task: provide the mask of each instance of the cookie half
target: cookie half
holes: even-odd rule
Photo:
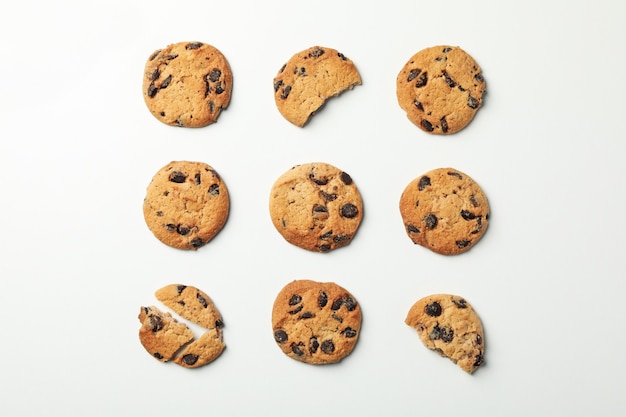
[[[397,99],[400,106],[406,113],[408,119],[425,132],[442,135],[457,133],[469,124],[482,104],[486,88],[486,84],[480,67],[470,55],[459,47],[443,45],[426,48],[413,55],[403,67],[397,77],[396,84]]]
[[[329,164],[318,162],[297,165],[279,177],[271,189],[269,207],[272,221],[277,231],[290,243],[301,248],[317,252],[327,252],[349,244],[356,233],[363,217],[363,204],[360,193],[349,174]]]
[[[151,355],[158,360],[164,362],[170,361],[183,347],[194,339],[193,332],[184,324],[179,322],[168,313],[164,312],[153,306],[149,307],[141,307],[138,318],[141,324],[139,335],[140,342]]]
[[[437,294],[425,297],[419,300],[411,307],[405,320],[407,325],[416,329],[420,338],[426,347],[437,352],[451,360],[464,370],[471,374],[484,363],[484,354],[485,344],[484,333],[481,321],[478,315],[469,303],[464,298],[449,294]]]
[[[155,292],[155,297],[166,306],[185,319],[193,322],[205,328],[210,329],[214,328],[219,329],[223,327],[223,319],[210,297],[204,292],[196,287],[180,284],[171,284],[161,288]]]
[[[228,62],[223,54],[215,47],[201,42],[181,42],[170,45],[151,54],[145,65],[143,80],[143,96],[148,109],[155,118],[168,125],[184,127],[203,127],[216,122],[222,110],[229,106],[232,90],[233,76]]]
[[[274,79],[274,95],[276,106],[283,117],[296,126],[303,127],[309,120],[325,103],[328,99],[362,84],[359,73],[353,62],[341,53],[334,49],[326,47],[314,46],[294,55],[283,65]]]
[[[217,172],[211,166],[201,162],[179,161],[172,161],[157,172],[148,186],[143,205],[144,218],[148,227],[157,238],[166,245],[180,249],[195,250],[203,246],[216,236],[226,223],[229,212],[229,194],[226,186]]]
[[[438,168],[424,174],[410,182],[402,193],[399,206],[406,233],[413,242],[440,254],[449,255],[459,254],[467,251],[475,245],[487,230],[490,213],[488,200],[479,185],[465,173],[451,168]]]
[[[362,316],[360,307],[354,296],[345,289],[332,282],[319,282],[308,280],[297,280],[288,284],[280,291],[275,300],[272,312],[272,323],[275,342],[286,355],[296,360],[311,364],[326,364],[338,362],[350,354],[356,345],[360,332]]]

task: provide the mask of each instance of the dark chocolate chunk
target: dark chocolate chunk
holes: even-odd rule
[[[337,298],[333,303],[331,307],[331,310],[339,310],[344,302],[344,299],[342,298]]]
[[[435,214],[431,213],[430,213],[422,219],[425,223],[427,229],[431,230],[437,226],[438,222],[438,220]]]
[[[479,354],[475,356],[475,361],[473,365],[473,366],[477,366],[476,367],[481,365],[484,363],[484,359],[482,354]]]
[[[288,311],[288,313],[292,315],[296,314],[302,310],[303,309],[303,305],[298,305],[297,307],[292,310]]]
[[[216,82],[215,89],[216,94],[218,95],[222,94],[225,90],[221,81],[217,81],[219,82]]]
[[[204,307],[202,308],[208,308],[208,303],[206,299],[198,292],[197,295],[197,301],[200,302],[198,303]]]
[[[457,86],[457,84],[455,80],[444,70],[443,72],[442,70],[442,74],[445,80],[449,87],[453,88]]]
[[[147,95],[151,98],[152,98],[157,94],[158,90],[154,84],[154,82],[151,82],[147,89]]]
[[[421,232],[419,228],[418,228],[413,225],[407,225],[407,232],[412,233],[419,233]]]
[[[200,173],[196,173],[195,177],[194,177],[196,185],[200,185],[201,183],[201,175]]]
[[[419,191],[423,191],[426,187],[431,185],[430,177],[426,176],[422,176],[419,181],[418,187]]]
[[[350,240],[350,236],[346,235],[337,235],[333,237],[333,242],[337,243],[341,243]]]
[[[326,201],[334,201],[337,197],[337,195],[324,192],[325,191],[320,191],[320,196]]]
[[[288,303],[291,306],[298,304],[302,301],[302,297],[300,295],[294,294],[290,299]]]
[[[425,130],[429,132],[432,132],[434,129],[433,125],[428,120],[424,119],[423,118],[422,123],[421,123]]]
[[[319,347],[319,343],[316,337],[314,336],[312,336],[309,341],[309,351],[311,354],[315,354],[317,351]]]
[[[160,74],[160,72],[159,68],[156,68],[150,76],[149,75],[149,80],[152,81],[153,81],[159,78]]]
[[[353,181],[350,175],[345,172],[343,172],[340,174],[340,178],[342,182],[346,185],[351,185]]]
[[[467,240],[459,240],[455,242],[457,246],[457,247],[461,249],[466,247],[471,244],[471,241]]]
[[[177,285],[177,287],[176,287],[178,295],[180,295],[182,292],[186,287],[186,285]]]
[[[327,252],[331,250],[331,246],[328,244],[323,244],[318,246],[318,250],[321,252]]]
[[[312,171],[309,175],[309,179],[313,181],[316,184],[320,186],[326,185],[328,182],[328,178],[326,177],[317,178],[315,173],[313,172]]]
[[[329,239],[332,235],[333,234],[332,230],[330,231],[323,233],[325,234],[320,235],[320,239],[325,240]]]
[[[452,48],[450,47],[446,47],[441,51],[444,53],[446,53],[452,50]]]
[[[170,74],[161,84],[160,89],[164,89],[168,87],[170,85],[172,78],[172,77]]]
[[[292,88],[290,85],[288,85],[283,88],[282,93],[280,97],[282,99],[287,99]]]
[[[163,323],[161,317],[157,316],[150,316],[150,324],[152,332],[156,332],[162,329],[163,327]]]
[[[324,54],[325,52],[323,49],[319,48],[317,48],[309,53],[309,57],[317,58]]]
[[[428,79],[427,72],[423,72],[417,79],[415,86],[416,88],[420,88],[426,86]]]
[[[420,111],[424,111],[424,108],[422,104],[416,99],[414,100],[414,104]]]
[[[445,116],[444,116],[440,119],[440,123],[441,127],[443,133],[447,133],[448,131],[448,124]]]
[[[482,74],[481,73],[477,73],[474,77],[477,81],[482,82],[480,83],[484,82],[484,78]]]
[[[475,98],[470,95],[468,97],[467,106],[473,109],[477,109],[479,105],[479,103],[478,99]]]
[[[342,217],[349,218],[353,218],[357,216],[358,214],[358,209],[355,205],[348,203],[344,205],[341,208],[340,212]]]
[[[154,352],[156,353],[153,353],[153,356],[158,359],[160,360],[163,359],[163,355],[158,352]]]
[[[201,238],[197,237],[190,241],[191,246],[195,248],[198,248],[204,245],[205,243]]]
[[[194,354],[184,354],[182,358],[182,362],[190,366],[195,364],[199,358],[199,356]]]
[[[305,345],[301,342],[297,343],[299,344],[293,343],[292,342],[291,348],[292,352],[298,356],[302,356],[306,353],[299,347]]]
[[[339,52],[337,54],[340,59],[344,61],[348,60],[347,59],[347,58],[343,53]]]
[[[356,336],[357,335],[357,331],[349,327],[347,327],[343,330],[342,330],[341,334],[348,338],[352,338]]]
[[[149,61],[150,61],[154,60],[159,54],[161,52],[160,48],[159,50],[156,50],[151,56],[150,54]]]
[[[224,324],[222,320],[221,319],[217,319],[215,323],[215,328],[220,329],[224,327]]]
[[[456,177],[457,178],[462,180],[463,178],[461,174],[457,172],[451,171],[446,173],[448,174],[447,175]]]
[[[441,306],[439,302],[435,301],[435,302],[428,304],[425,308],[425,313],[429,316],[433,317],[437,317],[441,315],[442,311],[442,310]]]
[[[314,317],[314,314],[310,312],[303,312],[299,317],[299,319],[308,319]]]
[[[352,311],[357,308],[357,303],[353,298],[349,296],[345,296],[344,298],[344,302],[346,307],[348,310],[348,311]]]
[[[217,69],[212,69],[208,76],[210,82],[217,82],[221,76],[222,74],[221,70]]]
[[[184,236],[190,233],[190,228],[186,226],[179,224],[176,229],[177,233],[183,236]]]
[[[276,342],[281,343],[281,344],[288,340],[288,336],[287,333],[283,330],[278,330],[274,333],[274,337],[276,341]]]
[[[204,44],[200,42],[192,42],[187,45],[186,44],[186,49],[191,50],[197,49],[201,47]]]
[[[452,298],[452,302],[454,303],[457,308],[463,309],[467,308],[467,304],[466,300],[462,298],[458,299]]]
[[[220,194],[219,188],[219,184],[212,184],[209,188],[208,193],[211,195],[216,196]]]
[[[320,308],[322,308],[326,306],[328,301],[328,297],[326,293],[324,291],[320,291],[318,298],[318,304]]]
[[[282,86],[283,82],[282,80],[277,80],[274,84],[274,90],[276,93],[281,86]]]
[[[412,81],[421,73],[421,69],[412,69],[409,73],[407,80],[407,82],[411,82]]]
[[[183,173],[179,171],[174,171],[170,174],[169,181],[176,183],[184,183],[186,179],[187,176]]]
[[[465,220],[472,220],[476,219],[477,216],[473,213],[470,212],[466,210],[461,210],[460,215],[461,213],[461,217]]]
[[[335,346],[332,340],[326,340],[322,342],[321,347],[322,352],[329,354],[333,353],[335,349]]]

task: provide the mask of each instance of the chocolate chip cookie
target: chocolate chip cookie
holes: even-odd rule
[[[221,316],[212,300],[206,293],[195,287],[179,284],[171,284],[161,288],[155,292],[155,297],[166,306],[185,319],[193,322],[205,328],[209,329],[214,328],[219,329],[223,327],[223,321]]]
[[[233,77],[230,67],[224,55],[216,47],[200,42],[182,42],[170,45],[151,54],[145,65],[143,80],[143,94],[144,100],[151,114],[165,124],[183,127],[203,127],[216,122],[222,110],[229,105],[232,91]]]
[[[166,245],[179,249],[196,250],[209,242],[223,227],[227,220],[229,212],[229,195],[225,184],[217,172],[210,166],[201,162],[179,161],[172,161],[157,172],[148,186],[143,205],[144,218],[148,227],[157,238]]]
[[[485,342],[482,324],[478,315],[472,307],[464,298],[449,294],[437,294],[425,297],[417,301],[410,309],[405,321],[407,325],[416,329],[420,338],[425,346],[447,357],[468,373],[472,373],[484,363],[484,356]]]
[[[426,132],[434,134],[454,134],[468,125],[482,105],[486,87],[481,68],[470,55],[459,47],[443,45],[426,48],[413,55],[400,71],[396,81],[396,92],[399,105],[405,112],[410,121]]]
[[[280,69],[274,80],[274,96],[277,108],[284,118],[296,126],[303,127],[310,119],[324,104],[330,98],[336,96],[361,84],[361,79],[355,64],[343,54],[332,48],[314,46],[292,56]]]
[[[466,174],[451,168],[438,168],[424,174],[410,182],[402,193],[400,200],[400,211],[408,237],[415,243],[425,247],[436,253],[447,255],[459,254],[467,251],[475,245],[487,230],[490,213],[488,201],[482,190],[476,182]]]
[[[272,323],[275,341],[279,348],[290,358],[310,364],[328,364],[340,361],[352,352],[359,337],[362,317],[360,307],[353,295],[343,288],[332,282],[319,282],[308,280],[297,280],[288,284],[280,291],[275,300],[272,312]]]
[[[363,203],[359,192],[351,177],[345,172],[329,164],[319,162],[297,165],[279,177],[271,189],[269,209],[272,221],[277,231],[290,243],[301,248],[317,252],[327,252],[348,245],[356,233],[363,216]]]
[[[141,324],[139,335],[140,342],[151,355],[158,360],[164,362],[170,361],[180,349],[194,339],[193,332],[184,324],[179,322],[168,313],[160,311],[157,307],[151,306],[149,307],[141,307],[140,312],[138,317]]]

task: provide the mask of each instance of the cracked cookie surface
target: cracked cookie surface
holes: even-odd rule
[[[157,238],[166,245],[180,249],[195,250],[203,246],[216,236],[226,223],[229,212],[229,195],[225,184],[217,172],[211,166],[201,162],[181,161],[172,161],[157,172],[148,186],[143,205],[144,218],[148,227]]]
[[[141,324],[139,332],[139,338],[141,343],[149,354],[161,362],[166,362],[171,360],[180,349],[188,343],[193,340],[194,336],[191,330],[184,324],[179,322],[172,317],[170,313],[163,312],[156,307],[152,306],[146,307],[141,306],[138,318]]]
[[[319,162],[297,165],[279,177],[271,188],[269,209],[272,221],[276,229],[289,243],[307,250],[324,253],[348,245],[355,235],[363,217],[363,204],[360,193],[349,174],[329,164]]]
[[[478,184],[466,174],[452,168],[439,168],[430,171],[411,181],[406,187],[401,196],[399,206],[406,233],[413,242],[440,254],[453,255],[465,252],[474,246],[487,230],[490,214],[490,210],[487,198]]]
[[[448,358],[464,370],[471,374],[484,363],[484,355],[485,343],[483,327],[480,318],[474,309],[464,298],[449,294],[434,294],[418,300],[410,309],[405,320],[407,325],[416,329],[421,340],[426,347],[439,353],[443,356]]]
[[[229,64],[224,55],[216,47],[200,42],[180,42],[155,51],[148,59],[145,66],[143,80],[143,95],[145,103],[153,116],[165,124],[182,127],[203,127],[216,122],[222,110],[228,106],[231,97],[233,77]]]
[[[275,103],[282,116],[296,126],[303,127],[318,110],[324,105],[327,100],[361,84],[361,79],[355,64],[343,54],[332,48],[314,46],[292,56],[281,68],[273,81]]]
[[[362,316],[360,306],[353,295],[345,289],[333,282],[320,282],[309,280],[295,280],[284,287],[276,297],[272,311],[272,324],[276,345],[288,356],[299,361],[316,365],[339,362],[352,352],[357,342],[360,332]]]
[[[469,124],[482,104],[486,85],[481,69],[473,58],[459,47],[442,45],[424,49],[413,55],[403,67],[397,77],[396,84],[396,92],[399,105],[406,113],[408,119],[424,131],[433,134],[452,134],[461,130]]]

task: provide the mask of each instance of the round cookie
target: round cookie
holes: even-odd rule
[[[274,79],[274,96],[277,108],[284,118],[296,126],[303,127],[328,99],[361,84],[361,79],[355,64],[343,54],[332,48],[314,46],[294,55],[283,65]]]
[[[479,186],[467,175],[457,170],[450,168],[439,168],[428,172],[410,182],[402,193],[399,206],[406,232],[412,241],[437,253],[447,255],[453,255],[462,253],[472,248],[487,230],[490,213],[487,198]]]
[[[396,84],[397,99],[401,108],[405,110],[408,119],[424,131],[433,134],[454,134],[469,124],[482,104],[486,85],[480,68],[473,58],[459,47],[442,45],[426,48],[414,54],[404,66],[397,77]]]
[[[290,243],[301,248],[317,252],[327,252],[349,244],[355,235],[363,216],[363,205],[360,193],[352,179],[348,174],[330,164],[317,162],[297,165],[279,177],[271,189],[269,209],[272,221],[278,232]]]
[[[194,336],[192,332],[185,324],[177,322],[169,313],[165,313],[153,306],[149,307],[141,307],[138,318],[141,323],[139,334],[139,338],[141,343],[148,352],[159,361],[166,362],[172,359],[180,349],[188,343],[193,340]]]
[[[229,196],[227,188],[217,172],[210,166],[202,162],[172,161],[157,172],[148,186],[143,205],[144,218],[148,227],[157,238],[166,245],[180,249],[195,250],[209,242],[225,225],[229,212]]]
[[[416,329],[420,338],[426,347],[437,352],[451,360],[468,373],[473,373],[478,367],[484,363],[484,353],[485,345],[484,333],[481,321],[478,315],[469,303],[464,298],[449,294],[438,294],[425,297],[417,301],[410,309],[405,320],[407,325]]]
[[[199,42],[182,42],[170,45],[153,53],[146,62],[143,79],[143,95],[145,103],[152,115],[165,124],[183,127],[203,127],[216,122],[222,110],[228,106],[231,97],[233,78],[229,64],[223,54],[213,46]]]
[[[272,312],[272,323],[275,341],[281,350],[288,356],[296,360],[315,365],[334,363],[343,359],[353,351],[359,336],[362,316],[360,307],[355,298],[345,289],[332,282],[319,282],[308,280],[297,280],[288,284],[280,291],[275,300]]]

